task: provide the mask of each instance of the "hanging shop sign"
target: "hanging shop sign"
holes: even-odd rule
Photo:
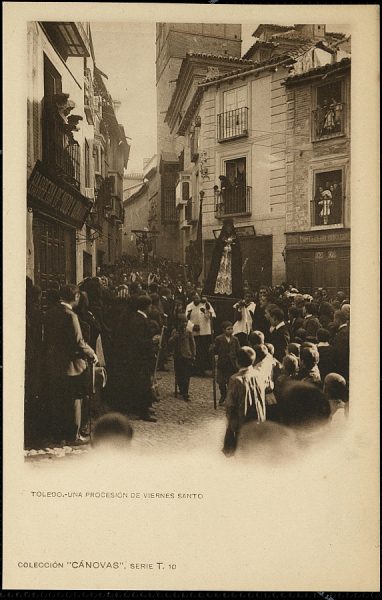
[[[92,202],[73,187],[64,183],[49,172],[41,161],[37,161],[28,182],[27,190],[28,200],[28,206],[38,210],[50,216],[77,228],[82,228],[89,213],[92,206]]]

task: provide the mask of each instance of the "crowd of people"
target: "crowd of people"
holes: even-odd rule
[[[294,420],[329,419],[347,414],[349,381],[349,342],[350,304],[343,291],[330,298],[326,289],[316,290],[312,296],[301,294],[291,284],[271,288],[263,287],[254,293],[246,283],[244,297],[232,306],[232,320],[220,321],[218,308],[203,293],[202,286],[180,278],[172,280],[166,270],[157,267],[145,272],[135,270],[87,278],[78,285],[68,284],[48,290],[43,296],[40,289],[27,278],[25,398],[25,446],[67,443],[86,444],[94,420],[106,413],[115,412],[156,423],[155,406],[160,399],[156,375],[158,370],[167,371],[173,356],[175,387],[181,400],[191,401],[190,382],[193,376],[214,377],[220,392],[219,404],[226,407],[227,423],[224,450],[228,455],[235,451],[240,430],[247,422],[292,424]]]

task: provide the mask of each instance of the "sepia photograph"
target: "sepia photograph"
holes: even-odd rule
[[[24,39],[24,80],[20,89],[25,114],[19,116],[26,171],[16,173],[25,182],[24,195],[16,194],[23,235],[16,251],[20,262],[14,268],[24,300],[15,331],[23,356],[17,356],[17,418],[12,421],[22,438],[11,452],[22,473],[18,506],[30,506],[26,548],[20,549],[21,529],[5,535],[16,559],[8,564],[7,581],[34,590],[38,580],[44,589],[345,589],[358,548],[349,548],[355,521],[344,521],[347,501],[349,514],[365,520],[368,508],[374,516],[375,488],[358,505],[353,478],[362,469],[362,448],[374,449],[373,427],[363,436],[352,429],[359,416],[359,384],[362,390],[361,364],[356,361],[362,329],[358,309],[356,318],[351,311],[361,288],[354,262],[376,265],[377,255],[352,242],[368,236],[356,216],[362,210],[352,182],[360,178],[353,158],[362,142],[353,142],[363,116],[353,114],[352,46],[360,48],[354,9],[333,14],[307,6],[268,14],[258,6],[240,7],[235,17],[228,7],[204,7],[197,19],[194,5],[179,6],[173,18],[170,5],[111,5],[111,18],[103,2],[86,11],[81,3],[63,3],[55,17],[53,2],[26,17],[19,39]],[[375,532],[372,518],[360,531],[359,547],[370,570],[360,565],[352,571],[351,590],[377,590]],[[262,577],[246,564],[242,572],[236,567],[258,537],[253,524],[229,552],[226,544],[236,527],[232,515],[243,511],[239,528],[246,528],[244,513],[261,523],[258,533],[266,549],[258,565]],[[96,523],[100,514],[111,513],[91,543],[71,552],[68,526],[74,505],[78,507],[79,530],[86,537],[85,513]],[[273,548],[279,535],[278,561],[294,539],[296,544],[276,585],[271,572]],[[324,576],[319,564],[311,565],[318,548],[322,568],[348,552],[346,574],[329,568]],[[222,555],[216,573],[206,575],[200,560],[208,560],[218,546]],[[376,182],[365,181],[365,196],[377,200]],[[195,559],[198,532],[209,540]],[[289,575],[292,561],[305,576]],[[122,543],[128,527],[132,534],[129,545]],[[42,526],[44,546],[34,532]],[[62,532],[58,545],[53,542],[55,532]],[[102,549],[103,537],[115,532]],[[372,23],[378,12],[368,11]],[[374,394],[369,409],[377,407]]]
[[[328,24],[266,24],[172,23],[42,22],[28,22],[28,136],[25,439],[26,457],[39,459],[91,444],[100,422],[103,430],[137,425],[137,435],[154,447],[169,444],[174,450],[205,421],[228,419],[224,452],[234,452],[244,424],[256,436],[263,426],[286,434],[299,428],[346,426],[349,404],[351,96],[351,32]],[[138,37],[150,51],[132,66]],[[121,44],[133,49],[129,59],[120,53]]]

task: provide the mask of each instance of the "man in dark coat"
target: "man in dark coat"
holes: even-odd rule
[[[334,313],[334,322],[337,327],[337,332],[334,337],[333,343],[334,355],[334,359],[336,367],[336,372],[343,376],[348,384],[349,380],[349,325],[347,320],[347,316],[343,311],[339,310]]]
[[[130,318],[127,323],[126,340],[126,358],[127,372],[126,372],[128,396],[136,411],[143,420],[152,422],[156,422],[156,418],[153,415],[151,409],[154,398],[151,379],[152,366],[155,355],[154,351],[155,345],[159,340],[159,336],[153,336],[148,314],[151,306],[151,298],[147,296],[140,296],[137,300],[137,310]]]
[[[84,340],[78,317],[72,309],[78,305],[80,294],[80,289],[75,284],[69,284],[62,287],[60,291],[61,302],[45,314],[44,339],[47,371],[53,394],[52,400],[53,405],[53,432],[55,439],[80,440],[79,430],[81,423],[81,404],[87,388],[86,374],[87,368],[86,359],[98,362],[95,352]]]
[[[278,307],[274,307],[269,312],[271,327],[271,331],[269,335],[269,341],[274,347],[274,356],[281,364],[286,353],[290,338],[289,332],[284,320],[284,315],[283,310]]]

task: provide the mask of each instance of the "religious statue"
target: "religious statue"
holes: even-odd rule
[[[231,219],[227,219],[223,221],[223,226],[214,248],[210,268],[206,280],[203,292],[207,295],[215,296],[241,298],[243,294],[242,267],[242,258],[240,244]]]

